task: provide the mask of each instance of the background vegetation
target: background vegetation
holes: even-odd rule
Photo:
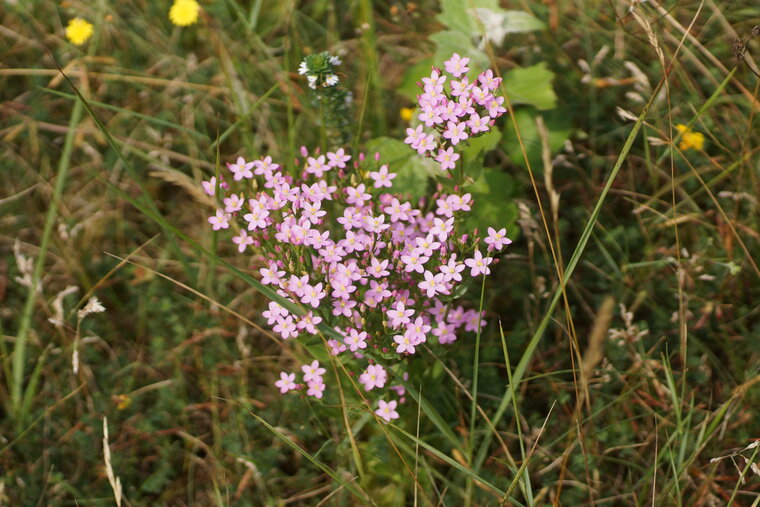
[[[115,502],[103,448],[103,416],[108,420],[111,468],[123,486],[124,504],[353,505],[451,505],[552,504],[759,505],[758,445],[760,434],[760,212],[760,81],[752,56],[760,39],[748,40],[760,12],[755,0],[633,1],[544,0],[499,1],[204,0],[200,22],[180,29],[168,21],[169,0],[3,0],[0,12],[0,326],[2,363],[0,437],[0,499],[11,505],[95,505]],[[343,57],[341,81],[354,95],[356,147],[381,152],[401,172],[411,193],[426,191],[426,165],[398,142],[408,124],[402,110],[413,105],[415,81],[455,50],[502,72],[513,112],[482,148],[486,170],[474,175],[481,204],[475,224],[507,225],[516,241],[487,282],[484,305],[490,317],[476,358],[475,343],[460,340],[446,355],[415,363],[419,392],[409,394],[398,426],[380,426],[362,407],[279,395],[272,385],[279,372],[309,351],[281,343],[256,326],[266,300],[226,265],[252,273],[258,261],[237,255],[206,223],[212,204],[200,191],[199,182],[227,160],[265,155],[289,164],[300,145],[318,146],[322,139],[306,87],[295,71],[304,55],[324,49]],[[95,33],[84,46],[74,47],[62,36],[67,20],[79,16],[94,23]],[[705,135],[703,148],[681,144],[677,123]],[[77,312],[95,294],[107,311],[77,320]],[[743,61],[736,56],[735,38],[747,43]],[[76,86],[101,126],[73,92]],[[79,350],[79,369],[72,372],[73,350]],[[470,401],[477,377],[477,411]]]

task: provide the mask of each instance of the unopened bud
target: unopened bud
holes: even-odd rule
[[[308,155],[308,150],[305,146],[301,146],[300,148],[300,152],[302,157],[307,157]]]
[[[375,152],[374,156],[375,160],[375,161],[379,161],[380,159],[380,154],[379,152]]]

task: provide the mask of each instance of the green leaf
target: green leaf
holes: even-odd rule
[[[527,104],[532,105],[542,110],[553,109],[556,105],[557,97],[553,90],[551,82],[554,76],[553,72],[547,68],[545,62],[540,63],[526,68],[520,68],[509,71],[504,78],[504,83],[512,105],[519,104]]]
[[[436,19],[451,29],[459,31],[470,36],[474,33],[479,33],[479,28],[471,14],[471,8],[482,8],[500,11],[497,0],[441,0],[442,13]]]
[[[468,139],[468,145],[463,151],[463,156],[469,159],[473,159],[482,153],[484,154],[496,147],[501,139],[501,132],[497,129],[494,128],[479,136]]]
[[[539,114],[543,117],[548,133],[550,150],[554,153],[561,148],[572,132],[571,124],[566,114],[562,109],[541,113],[531,108],[520,108],[514,114],[531,167],[535,171],[542,171],[541,148],[541,140],[538,134],[535,119]],[[504,130],[504,137],[503,148],[513,163],[525,168],[525,161],[512,122],[507,120]]]
[[[410,147],[402,141],[388,137],[378,137],[368,141],[365,146],[365,152],[370,153],[379,152],[382,163],[388,164],[391,172],[394,172],[397,166],[406,162],[414,153]]]
[[[472,35],[456,30],[448,30],[435,33],[429,36],[430,40],[436,43],[437,48],[433,59],[434,65],[443,66],[443,62],[447,60],[455,53],[459,54],[462,57],[470,58],[469,66],[472,74],[477,75],[478,69],[484,70],[489,67],[490,61],[487,55],[482,51],[476,48],[472,39]],[[427,69],[423,75],[429,75],[429,69]]]
[[[513,200],[516,185],[512,176],[498,169],[488,168],[483,170],[479,179],[465,189],[473,195],[474,203],[465,223],[466,229],[471,230],[477,227],[481,235],[489,227],[499,228],[506,227],[511,237],[517,230],[514,223],[518,215],[517,207]]]
[[[498,46],[502,43],[505,35],[516,33],[524,33],[546,29],[546,24],[528,12],[515,10],[494,10],[486,8],[477,8],[476,14],[482,23],[485,33],[489,40],[494,41]]]
[[[390,172],[394,172],[397,176],[392,182],[394,190],[402,193],[414,199],[421,197],[427,193],[428,181],[430,176],[435,174],[438,165],[431,160],[420,156],[411,148],[400,140],[384,137],[380,137],[369,141],[366,145],[366,151],[371,153],[379,151],[382,163],[388,164]]]
[[[433,58],[429,58],[419,62],[406,70],[402,83],[397,89],[398,93],[412,102],[417,102],[416,96],[423,91],[416,84],[420,82],[422,77],[429,75],[434,62]]]

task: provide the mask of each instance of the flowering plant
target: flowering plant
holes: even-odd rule
[[[477,332],[485,323],[480,313],[456,303],[466,290],[467,279],[489,274],[494,253],[510,243],[505,230],[489,229],[484,248],[476,234],[460,232],[462,219],[473,203],[470,193],[438,193],[413,204],[392,187],[396,174],[378,157],[352,156],[342,148],[324,154],[304,148],[292,174],[268,157],[248,162],[240,156],[235,163],[227,164],[232,181],[203,181],[204,191],[221,199],[222,206],[208,220],[214,230],[235,229],[232,240],[241,254],[252,248],[263,257],[266,266],[260,269],[261,283],[270,286],[290,303],[289,308],[272,301],[262,315],[283,340],[318,334],[325,337],[329,351],[357,374],[365,391],[379,391],[388,386],[400,400],[379,399],[376,415],[388,421],[399,417],[396,407],[405,400],[403,383],[392,385],[393,378],[404,378],[404,361],[420,353],[420,347],[455,343],[460,332]],[[482,74],[482,87],[468,84],[465,78],[450,84],[460,92],[456,96],[441,91],[445,78],[435,69],[420,100],[423,115],[433,107],[432,125],[444,139],[421,133],[411,144],[421,153],[449,144],[447,162],[454,163],[454,148],[462,139],[488,129],[494,118],[504,113],[493,93],[496,81],[490,72]],[[326,390],[325,369],[316,360],[301,368],[307,396],[322,398]],[[276,384],[282,394],[301,388],[293,373],[283,372]],[[446,65],[452,74],[466,72],[466,59],[451,60]],[[314,83],[326,83],[329,76],[320,76]],[[481,113],[492,106],[487,117]]]
[[[468,70],[469,58],[462,58],[455,52],[452,57],[444,63],[446,71],[454,78],[449,81],[449,90],[444,89],[448,77],[440,69],[434,68],[429,77],[423,78],[419,86],[423,88],[423,94],[418,96],[419,113],[418,118],[422,123],[415,128],[408,128],[405,141],[420,154],[434,157],[444,171],[454,169],[460,156],[454,149],[461,142],[488,132],[496,119],[505,113],[504,98],[495,95],[501,83],[501,78],[495,77],[490,69],[482,73],[471,84],[466,76]]]
[[[319,113],[319,121],[326,129],[329,136],[337,138],[344,144],[349,142],[351,135],[351,123],[349,113],[352,100],[352,95],[338,84],[340,80],[336,72],[336,67],[343,63],[338,56],[330,55],[327,51],[307,56],[301,63],[298,71],[300,75],[306,76],[309,88],[313,90],[313,104]]]

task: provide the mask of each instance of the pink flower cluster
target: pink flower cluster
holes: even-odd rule
[[[262,314],[273,331],[285,340],[317,335],[329,330],[328,350],[356,373],[365,391],[389,389],[398,394],[399,400],[380,400],[375,414],[388,421],[397,418],[397,403],[404,403],[402,382],[391,386],[391,378],[405,377],[403,360],[418,353],[423,345],[454,343],[462,332],[475,332],[486,323],[480,313],[455,303],[464,291],[456,289],[470,278],[489,274],[494,253],[510,243],[505,230],[489,229],[484,256],[479,237],[455,231],[458,222],[472,208],[471,194],[437,194],[414,205],[392,190],[395,174],[375,156],[374,161],[361,156],[350,166],[353,158],[342,149],[323,154],[301,150],[302,160],[296,161],[297,177],[285,170],[268,157],[248,162],[241,157],[228,166],[232,181],[203,181],[204,191],[220,200],[220,207],[208,220],[214,230],[231,229],[235,234],[232,240],[240,253],[252,250],[262,258],[261,281],[301,310],[292,311],[273,301]],[[301,367],[307,395],[320,399],[326,390],[325,369],[316,361]],[[300,388],[294,373],[282,372],[276,385],[283,394]]]
[[[471,84],[466,76],[468,70],[469,58],[462,58],[455,52],[452,57],[444,63],[445,69],[454,79],[449,80],[449,90],[444,89],[448,77],[440,69],[434,68],[430,76],[423,78],[419,86],[423,88],[423,93],[418,96],[419,113],[418,118],[421,123],[417,126],[406,130],[407,136],[404,141],[421,154],[433,157],[444,171],[454,169],[460,155],[453,150],[461,142],[480,135],[488,131],[496,119],[505,113],[504,98],[495,95],[501,83],[501,78],[496,78],[491,70],[484,71]]]

